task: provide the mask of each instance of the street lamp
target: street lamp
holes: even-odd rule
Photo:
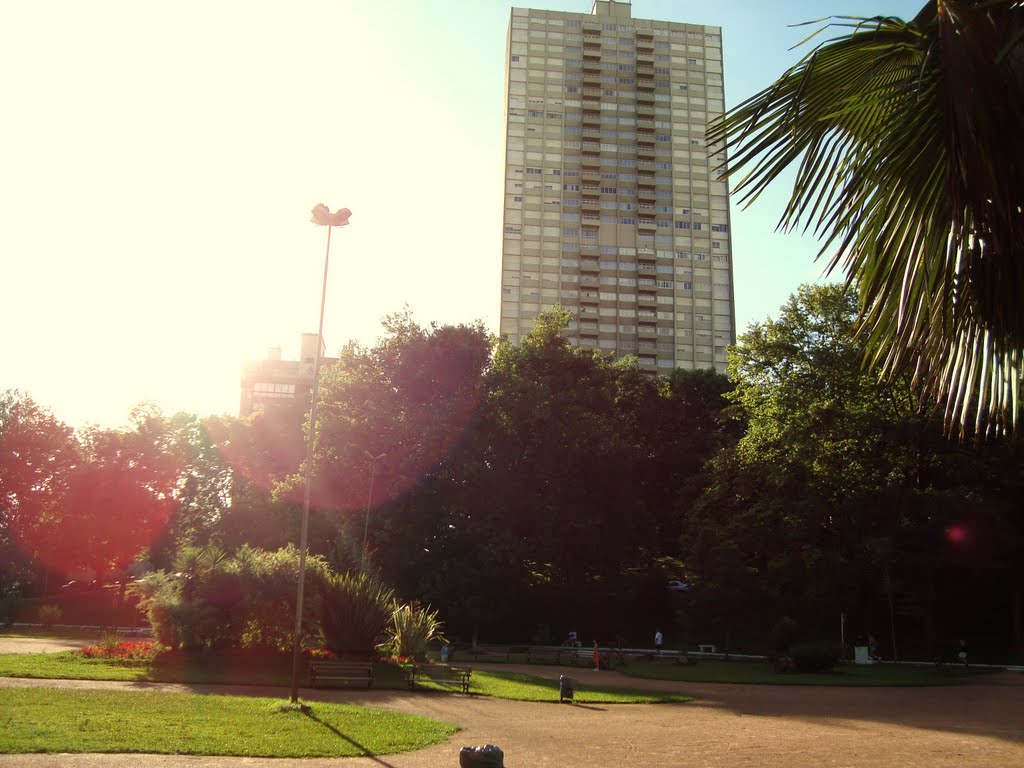
[[[304,582],[306,559],[314,445],[316,434],[316,421],[323,326],[330,248],[331,232],[332,228],[348,225],[351,211],[345,207],[332,214],[326,205],[321,203],[313,208],[311,221],[315,224],[328,227],[317,342],[315,353],[305,471],[305,484],[300,537],[300,553],[296,605],[296,614],[293,638],[293,658],[291,688],[291,700],[293,704],[298,702],[298,679],[304,594]]]
[[[371,461],[371,468],[369,490],[366,507],[363,543],[360,570],[360,574],[364,574],[365,564],[365,559],[367,547],[367,537],[374,479],[374,475],[375,465],[378,460],[385,458],[385,453],[375,456],[364,449],[364,453]]]

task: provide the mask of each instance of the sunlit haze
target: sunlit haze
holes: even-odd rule
[[[0,10],[0,60],[4,131],[0,143],[0,254],[3,282],[0,390],[18,388],[71,424],[121,425],[137,402],[151,399],[168,412],[237,413],[241,364],[280,344],[287,359],[298,355],[299,333],[316,330],[326,232],[308,221],[316,203],[352,209],[351,226],[334,231],[324,339],[331,354],[350,339],[373,343],[382,317],[407,305],[421,323],[483,322],[496,333],[500,292],[504,48],[511,6],[507,0],[342,0],[290,3],[186,2],[168,3],[58,0],[46,3],[6,2]],[[735,105],[769,83],[806,50],[787,51],[811,30],[786,26],[832,14],[913,16],[923,0],[837,1],[633,0],[633,16],[722,26],[727,106]],[[812,238],[773,234],[787,190],[779,188],[745,213],[732,203],[737,329],[772,314],[799,284],[819,277]],[[588,13],[591,0],[523,1],[514,5]]]

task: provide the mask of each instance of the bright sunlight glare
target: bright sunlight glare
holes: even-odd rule
[[[383,316],[409,306],[420,323],[484,322],[496,332],[500,278],[504,47],[511,4],[497,0],[449,0],[445,2],[322,0],[277,4],[185,0],[170,5],[117,0],[94,3],[55,0],[48,3],[5,3],[0,11],[0,92],[6,112],[0,149],[0,256],[6,289],[0,312],[5,337],[0,389],[20,388],[69,424],[123,425],[136,402],[151,399],[167,412],[237,413],[241,364],[275,346],[294,359],[301,332],[316,330],[325,232],[308,221],[315,203],[352,209],[352,224],[334,235],[324,339],[331,355],[350,339],[373,343]],[[747,97],[798,56],[785,50],[804,35],[784,25],[829,14],[858,12],[861,2],[783,2],[761,10],[739,0],[725,0],[712,8],[663,0],[635,0],[632,15],[724,26],[728,103]],[[754,214],[734,213],[738,328],[772,313],[798,284],[818,276],[813,243],[771,233],[781,205],[767,199]],[[912,14],[919,2],[881,0],[867,11]],[[589,12],[590,0],[541,0],[533,6]]]

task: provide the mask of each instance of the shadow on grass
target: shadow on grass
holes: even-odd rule
[[[395,766],[380,758],[365,746],[354,740],[350,737],[344,734],[330,724],[326,723],[319,718],[308,708],[303,708],[302,713],[309,719],[328,730],[339,738],[347,742],[361,751],[362,755],[372,760],[376,763],[387,768],[395,768]]]

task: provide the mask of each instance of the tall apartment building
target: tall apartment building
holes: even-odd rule
[[[725,368],[725,347],[735,342],[735,317],[727,184],[714,172],[721,159],[705,142],[706,124],[724,109],[721,29],[717,27],[632,18],[630,2],[595,0],[591,14],[512,8],[506,55],[506,160],[500,333],[515,344],[528,334],[538,313],[560,304],[572,310],[571,342],[621,355],[636,354],[643,370],[666,373],[675,368]]]

